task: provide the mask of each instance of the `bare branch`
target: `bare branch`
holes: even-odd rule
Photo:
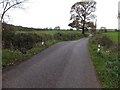
[[[6,12],[7,12],[12,8],[19,8],[19,6],[24,2],[28,0],[4,0],[1,2],[0,3],[2,6],[2,11],[1,18],[1,22],[3,22],[3,18],[4,18]]]

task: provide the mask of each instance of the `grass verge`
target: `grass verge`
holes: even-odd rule
[[[29,50],[24,54],[22,53],[18,50],[14,50],[14,51],[7,49],[3,49],[2,52],[2,64],[3,68],[7,67],[8,66],[16,64],[16,62],[20,62],[27,59],[32,57],[34,55],[40,52],[50,46],[60,41],[57,40],[50,40],[45,42],[47,43],[44,45],[40,44],[42,43],[37,43],[35,47]]]
[[[116,45],[111,45],[111,47],[109,48],[104,47],[106,46],[101,46],[100,51],[101,52],[97,53],[98,45],[98,43],[95,43],[93,42],[93,38],[90,38],[89,43],[89,50],[91,55],[92,61],[93,59],[93,63],[95,67],[95,71],[96,70],[98,76],[103,88],[118,88],[119,86],[119,77],[120,71],[118,69],[120,64],[118,58],[118,50]],[[97,40],[95,41],[97,42]]]

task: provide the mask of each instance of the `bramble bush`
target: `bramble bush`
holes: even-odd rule
[[[111,47],[113,43],[111,39],[110,39],[106,36],[101,34],[97,34],[96,36],[92,38],[92,42],[96,44],[99,44],[107,48],[110,48]]]
[[[2,44],[4,49],[18,50],[22,52],[22,53],[26,53],[26,51],[32,48],[36,45],[36,43],[44,41],[51,40],[52,39],[52,35],[46,34],[38,35],[34,33],[17,33],[16,35],[14,30],[3,30],[2,34],[3,44]]]
[[[13,28],[14,27],[10,27],[3,24],[2,37],[2,42],[3,48],[11,48],[12,46],[12,42],[14,39],[15,32]]]
[[[19,33],[14,36],[13,44],[14,50],[18,49],[19,50],[23,53],[24,53],[28,50],[34,47],[35,44],[42,41],[42,37],[37,35],[37,34],[28,33],[30,34],[26,33]]]

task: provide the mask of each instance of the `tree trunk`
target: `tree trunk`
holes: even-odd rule
[[[85,28],[85,24],[83,24],[82,29],[82,34],[84,35],[85,30],[84,26]]]
[[[82,30],[82,33],[84,36],[85,32],[85,28],[86,16],[84,14],[83,18],[84,17]]]

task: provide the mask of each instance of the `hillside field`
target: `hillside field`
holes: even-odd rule
[[[72,33],[77,34],[79,34],[77,33],[81,34],[81,31],[73,31],[61,30],[48,30],[40,31],[42,30],[38,31],[40,30],[36,31],[38,30],[33,30],[31,31],[16,31],[16,33],[35,33],[39,35],[44,34],[48,34],[53,35],[57,33],[72,34],[70,33],[74,34]]]

